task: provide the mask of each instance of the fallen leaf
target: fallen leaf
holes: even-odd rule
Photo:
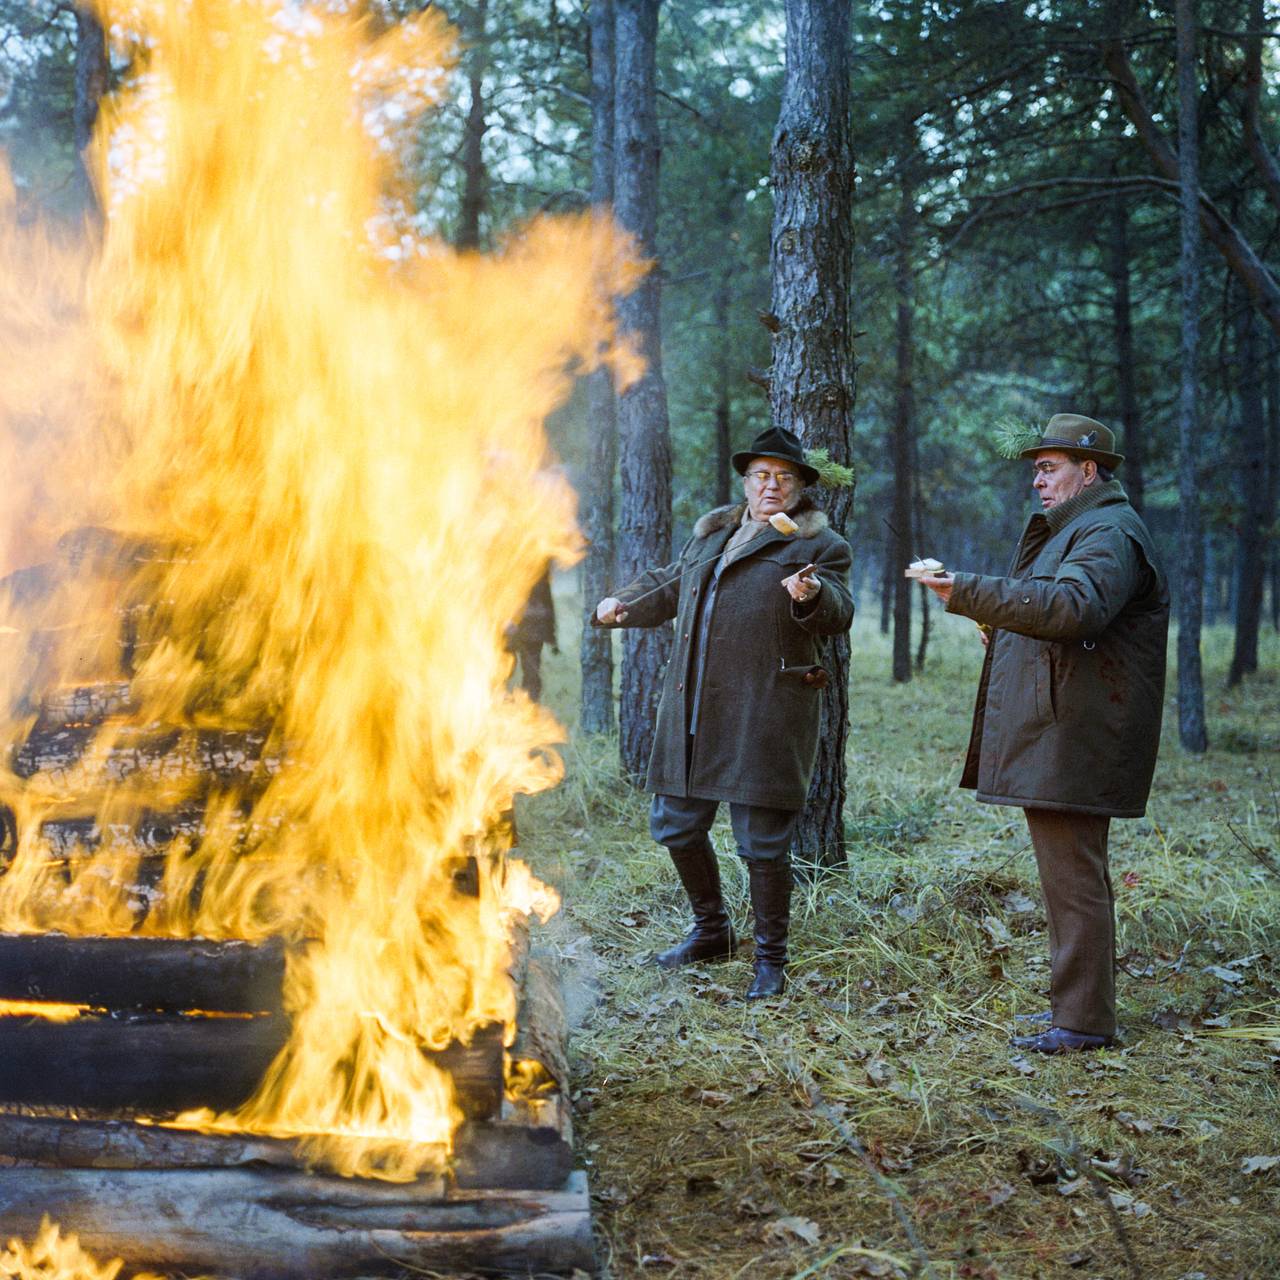
[[[816,1245],[821,1237],[821,1231],[818,1225],[810,1219],[798,1216],[787,1216],[777,1218],[765,1225],[762,1231],[763,1239],[781,1244],[791,1238],[800,1240],[810,1245]]]
[[[723,1106],[733,1101],[733,1094],[712,1090],[701,1090],[698,1095],[698,1101],[703,1105],[713,1107]]]
[[[1269,1171],[1280,1164],[1280,1156],[1254,1156],[1242,1159],[1240,1168],[1242,1173],[1250,1175]]]
[[[876,1087],[885,1087],[894,1077],[894,1068],[882,1058],[878,1056],[869,1060],[865,1066],[866,1076],[870,1084]]]
[[[1116,1114],[1115,1119],[1118,1124],[1129,1131],[1136,1134],[1146,1134],[1154,1131],[1155,1127],[1153,1122],[1138,1117],[1133,1113],[1124,1111]]]
[[[1005,1203],[1016,1194],[1016,1189],[1010,1184],[1006,1182],[997,1185],[986,1192],[987,1198],[992,1207],[997,1207]]]
[[[668,1253],[644,1254],[640,1262],[641,1267],[671,1267],[677,1265],[677,1259]]]
[[[982,921],[982,928],[987,935],[995,951],[1005,951],[1012,945],[1013,939],[1009,929],[1001,919],[993,915],[985,915]]]
[[[1232,969],[1217,965],[1206,965],[1202,971],[1211,975],[1228,984],[1238,984],[1244,982],[1244,975]]]
[[[1018,1054],[1010,1057],[1009,1061],[1011,1066],[1022,1075],[1028,1077],[1036,1076],[1037,1069],[1024,1055]]]
[[[1010,914],[1015,915],[1032,913],[1037,910],[1037,904],[1032,898],[1018,890],[1012,890],[1004,895],[1001,899],[1002,904]]]
[[[1059,1194],[1065,1197],[1073,1195],[1084,1189],[1088,1182],[1087,1178],[1081,1176],[1073,1179],[1067,1182],[1060,1183],[1057,1188]]]

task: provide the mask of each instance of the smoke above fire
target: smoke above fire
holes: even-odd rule
[[[641,269],[626,238],[598,214],[538,221],[518,229],[492,257],[457,252],[415,230],[400,164],[425,112],[447,87],[453,35],[434,10],[389,28],[365,11],[246,0],[164,0],[110,13],[125,83],[102,110],[94,154],[105,219],[100,234],[72,242],[16,219],[12,183],[0,178],[0,454],[12,499],[0,515],[0,552],[10,573],[0,590],[0,695],[14,745],[71,689],[118,690],[72,766],[49,772],[0,763],[0,801],[9,813],[0,928],[288,940],[295,945],[285,993],[294,1033],[255,1097],[238,1114],[198,1122],[305,1137],[325,1163],[344,1172],[411,1178],[422,1166],[424,1144],[447,1145],[457,1114],[450,1083],[422,1054],[515,1014],[505,967],[511,919],[554,897],[505,853],[511,796],[555,784],[560,731],[548,713],[509,689],[504,633],[548,562],[567,564],[578,554],[574,493],[549,465],[543,424],[580,373],[606,360],[624,380],[635,362],[616,345],[609,299],[633,286]],[[162,874],[142,890],[141,814],[195,810],[199,818],[166,843]],[[212,733],[253,746],[213,787],[194,766]],[[52,850],[50,822],[91,817],[98,841]],[[168,745],[153,768],[145,743],[162,731]]]

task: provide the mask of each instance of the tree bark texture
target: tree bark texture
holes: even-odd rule
[[[1129,210],[1124,198],[1117,195],[1110,203],[1110,234],[1108,240],[1108,267],[1112,285],[1112,307],[1116,360],[1116,385],[1118,414],[1123,428],[1121,449],[1125,456],[1124,486],[1131,503],[1140,513],[1143,509],[1145,485],[1144,472],[1144,446],[1136,387],[1131,287],[1131,261],[1129,245]]]
[[[1280,285],[1239,231],[1201,192],[1198,185],[1190,192],[1186,191],[1182,174],[1183,136],[1180,107],[1179,154],[1172,150],[1146,104],[1122,44],[1110,40],[1104,47],[1104,63],[1112,78],[1122,110],[1133,124],[1143,146],[1161,174],[1179,185],[1184,216],[1189,202],[1204,233],[1221,253],[1229,268],[1245,287],[1251,299],[1274,331],[1280,334]],[[1197,185],[1200,173],[1196,164]]]
[[[614,555],[614,488],[617,465],[617,423],[615,395],[610,372],[602,368],[589,375],[587,388],[590,460],[584,484],[583,525],[587,548],[582,570],[583,598],[589,610],[616,586]],[[592,137],[592,202],[601,217],[613,200],[614,132],[614,0],[591,0],[589,13]],[[613,643],[611,631],[591,626],[589,614],[584,620],[580,652],[581,684],[581,726],[586,733],[611,733],[615,722],[613,692]]]
[[[1236,328],[1240,430],[1237,435],[1240,511],[1237,529],[1235,567],[1235,621],[1233,654],[1228,676],[1228,686],[1238,685],[1243,676],[1257,671],[1259,632],[1261,622],[1266,559],[1267,477],[1267,444],[1260,344],[1255,312],[1245,304],[1236,317]]]
[[[97,14],[84,3],[76,5],[75,100],[73,110],[74,141],[79,158],[79,179],[83,186],[85,203],[97,216],[101,215],[95,184],[88,163],[87,151],[92,140],[101,101],[109,88],[109,60],[105,33]]]
[[[1271,532],[1269,536],[1270,590],[1270,617],[1273,631],[1280,632],[1280,540],[1275,527],[1280,508],[1280,338],[1270,333],[1267,347],[1265,385],[1266,389],[1267,449],[1267,503],[1265,525]]]
[[[645,372],[617,399],[621,492],[617,555],[619,579],[624,583],[646,569],[671,561],[671,454],[666,390],[662,371],[660,337],[660,276],[656,267],[617,305],[621,333],[632,340],[645,362]],[[636,238],[641,255],[655,256],[660,145],[655,104],[656,40],[659,0],[615,0],[615,33],[614,198],[617,221]],[[620,709],[620,754],[623,773],[637,784],[643,781],[652,749],[663,671],[671,653],[672,637],[669,625],[624,630]]]
[[[457,242],[459,248],[477,250],[481,244],[481,223],[487,200],[487,174],[483,154],[483,139],[487,128],[485,116],[484,79],[486,56],[485,49],[488,0],[473,0],[462,18],[464,37],[468,46],[466,56],[469,103],[463,141],[463,185]]]
[[[291,1280],[427,1273],[567,1274],[575,1269],[594,1272],[586,1177],[576,1173],[562,1190],[459,1190],[441,1194],[437,1186],[330,1177],[273,1169],[75,1170],[38,1168],[0,1168],[0,1218],[7,1237],[34,1239],[45,1215],[79,1237],[81,1246],[102,1258],[123,1257],[129,1267],[170,1274],[235,1276],[240,1280]]]
[[[1200,646],[1205,555],[1200,505],[1197,389],[1198,385],[1200,184],[1197,128],[1196,17],[1194,0],[1176,0],[1178,99],[1178,175],[1180,183],[1181,377],[1179,404],[1179,529],[1180,571],[1178,582],[1178,704],[1180,740],[1185,750],[1198,754],[1208,749]]]
[[[914,280],[911,255],[913,235],[914,205],[910,182],[904,174],[900,202],[894,272],[896,307],[895,346],[895,408],[890,440],[893,480],[891,525],[894,535],[892,679],[903,684],[911,679],[911,623],[913,584],[904,574],[912,558],[912,510],[915,409],[913,370],[913,332]]]
[[[771,177],[774,199],[771,245],[772,311],[780,323],[774,336],[770,399],[774,424],[795,431],[807,448],[826,448],[834,461],[848,465],[851,459],[850,432],[855,380],[849,321],[852,260],[852,205],[854,170],[849,127],[849,6],[845,0],[786,0],[786,67],[779,118],[771,149]],[[847,635],[831,641],[825,660],[832,678],[824,694],[818,756],[807,802],[798,825],[795,846],[803,858],[825,865],[843,865],[845,858],[843,822],[847,767],[849,648]],[[844,535],[853,503],[852,489],[833,490],[826,504],[832,528]]]

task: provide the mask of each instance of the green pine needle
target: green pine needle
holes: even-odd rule
[[[819,473],[819,484],[829,489],[852,488],[856,483],[856,474],[854,468],[840,464],[832,460],[826,448],[805,450],[805,461]]]
[[[1027,427],[1015,419],[1005,418],[994,424],[993,443],[999,455],[1007,459],[1017,459],[1023,450],[1035,446],[1042,438],[1042,434],[1039,430]]]

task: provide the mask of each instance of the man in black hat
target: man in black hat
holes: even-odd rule
[[[946,602],[947,610],[973,619],[983,628],[986,651],[961,787],[976,789],[978,801],[1024,808],[1046,903],[1051,961],[1051,1010],[1032,1016],[1044,1029],[1013,1040],[1018,1048],[1049,1054],[1109,1046],[1116,1030],[1114,912],[1107,843],[1110,820],[1144,815],[1161,734],[1169,597],[1149,532],[1111,472],[1123,461],[1106,426],[1082,415],[1060,413],[1010,452],[1033,462],[1032,485],[1042,508],[1029,518],[1007,578],[958,573],[920,579]]]
[[[665,675],[646,787],[653,794],[650,821],[653,838],[667,847],[693,909],[694,927],[682,942],[655,958],[665,968],[732,956],[737,942],[723,901],[716,858],[709,834],[720,801],[728,801],[736,846],[748,869],[755,933],[754,977],[747,998],[777,995],[784,987],[791,886],[789,851],[795,823],[806,797],[816,754],[821,692],[828,676],[821,665],[824,638],[848,630],[854,613],[847,580],[851,559],[850,546],[830,529],[807,489],[819,478],[793,432],[775,428],[759,434],[748,451],[733,454],[732,463],[743,479],[745,501],[705,513],[676,562],[648,572],[598,605],[592,621],[603,626],[656,626],[676,618],[675,648]]]

